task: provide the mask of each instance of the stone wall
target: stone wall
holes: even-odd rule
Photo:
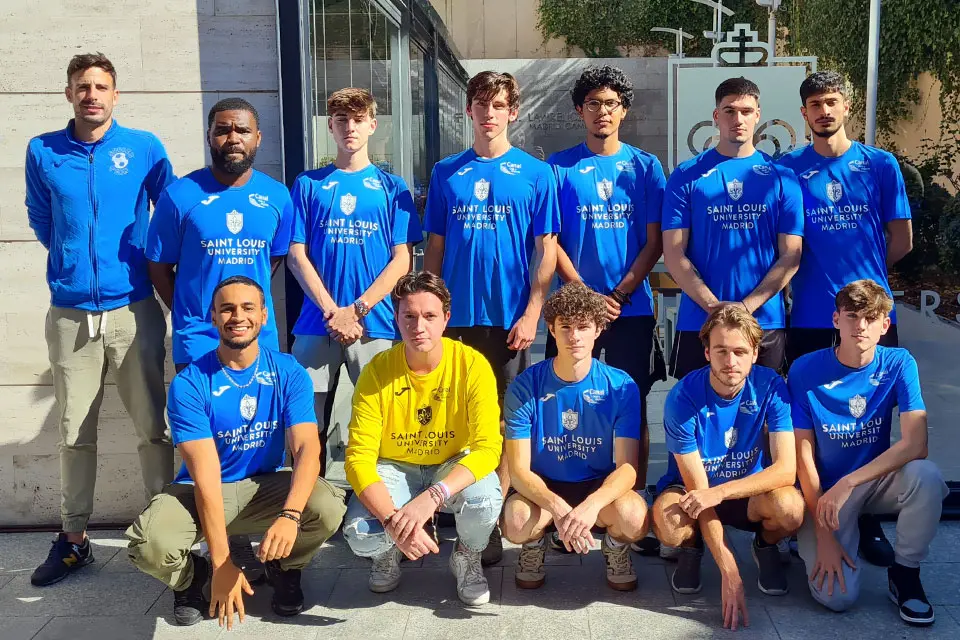
[[[39,133],[62,128],[73,113],[63,94],[66,64],[77,52],[102,51],[116,64],[121,98],[114,115],[121,124],[154,131],[164,143],[179,176],[207,164],[204,136],[206,112],[219,98],[237,95],[248,99],[260,111],[263,140],[256,167],[279,179],[281,175],[280,115],[275,0],[3,0],[0,7],[0,49],[8,71],[0,79],[0,113],[4,114],[0,135],[0,282],[4,302],[0,320],[0,525],[59,525],[59,469],[53,395],[43,330],[50,295],[44,278],[46,253],[28,228],[24,199],[23,160],[28,139]],[[144,505],[133,431],[109,377],[98,432],[100,461],[94,522],[128,522]],[[284,297],[275,284],[275,304],[283,325]]]

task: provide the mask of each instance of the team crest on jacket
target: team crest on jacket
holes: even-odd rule
[[[253,396],[245,394],[242,398],[240,404],[240,415],[246,420],[252,420],[256,414],[257,408],[257,399]]]
[[[348,193],[340,197],[340,209],[344,215],[351,215],[355,210],[357,197],[349,193]]]
[[[743,184],[741,180],[734,179],[727,183],[727,191],[729,196],[732,200],[737,201],[742,197],[743,193]]]
[[[233,234],[239,233],[243,227],[243,214],[235,209],[226,214],[226,224],[229,231]]]
[[[426,426],[431,420],[433,411],[431,406],[425,406],[417,409],[416,416],[417,420],[422,426]]]
[[[116,175],[127,175],[130,159],[134,157],[134,153],[129,148],[114,148],[108,152],[112,165],[109,170]]]
[[[858,394],[850,398],[848,403],[850,414],[855,418],[861,418],[865,413],[867,402],[865,397]]]
[[[579,419],[578,413],[572,409],[563,410],[561,417],[563,428],[568,431],[573,431],[578,427]]]
[[[609,199],[612,195],[613,191],[613,184],[609,179],[604,179],[599,181],[596,186],[598,195],[601,199],[605,201]]]
[[[730,427],[724,434],[724,442],[727,449],[731,449],[736,445],[738,437],[738,430],[734,427]]]
[[[476,198],[480,201],[486,201],[489,194],[489,188],[490,182],[484,179],[480,179],[474,183],[474,194]]]
[[[826,184],[826,194],[830,201],[834,203],[838,202],[842,196],[843,192],[841,183],[837,181],[831,181]]]

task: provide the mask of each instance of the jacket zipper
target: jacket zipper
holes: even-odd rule
[[[100,307],[99,290],[98,265],[96,243],[96,233],[98,218],[96,195],[94,179],[95,166],[94,159],[94,153],[96,145],[90,151],[88,156],[89,170],[89,178],[88,183],[93,219],[90,228],[90,240],[92,275],[92,296],[94,304],[99,311]]]

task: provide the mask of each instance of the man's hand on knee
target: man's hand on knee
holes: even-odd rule
[[[687,491],[680,499],[678,503],[681,509],[691,518],[696,520],[702,512],[706,509],[712,508],[718,505],[723,501],[723,497],[720,491],[715,487],[704,489]]]

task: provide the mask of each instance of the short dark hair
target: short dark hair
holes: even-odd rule
[[[78,54],[72,57],[67,68],[67,84],[69,85],[73,76],[77,73],[85,71],[91,68],[99,68],[108,73],[112,78],[115,88],[117,81],[117,74],[114,66],[110,60],[100,51],[95,53]]]
[[[829,93],[839,93],[846,97],[847,95],[846,84],[842,76],[838,73],[834,71],[820,71],[807,76],[801,84],[799,90],[802,105],[805,106],[807,99],[814,96]]]
[[[468,83],[467,92],[467,106],[471,106],[475,99],[485,102],[490,102],[504,89],[507,94],[508,106],[512,109],[519,108],[520,94],[518,82],[512,74],[493,71],[482,71],[471,78]]]
[[[440,299],[444,313],[449,312],[451,307],[451,295],[442,278],[428,271],[415,271],[406,274],[399,279],[391,294],[391,298],[394,305],[395,314],[399,312],[399,304],[401,300],[413,294],[424,292],[431,293]]]
[[[883,286],[870,279],[861,279],[849,283],[836,294],[835,301],[836,310],[841,313],[847,311],[862,314],[871,322],[889,315],[893,307],[893,301],[887,293]]]
[[[261,285],[254,280],[246,276],[238,275],[227,277],[227,278],[218,283],[214,290],[211,298],[210,307],[212,313],[215,309],[215,302],[218,292],[223,288],[231,285],[240,284],[252,287],[258,291],[261,305],[265,307],[265,294]]]
[[[632,81],[621,69],[606,65],[597,67],[588,67],[581,75],[575,84],[571,94],[573,102],[575,107],[582,107],[587,95],[592,91],[603,88],[608,88],[618,94],[624,110],[629,109],[632,104],[634,93]]]
[[[211,128],[216,114],[225,111],[245,111],[251,114],[258,129],[260,124],[259,115],[255,107],[245,99],[238,97],[225,98],[217,102],[210,110],[208,114],[208,130]]]
[[[715,104],[719,105],[723,98],[730,96],[749,96],[754,97],[758,104],[760,100],[760,92],[759,88],[753,81],[741,76],[742,77],[730,78],[720,83],[715,92]]]

